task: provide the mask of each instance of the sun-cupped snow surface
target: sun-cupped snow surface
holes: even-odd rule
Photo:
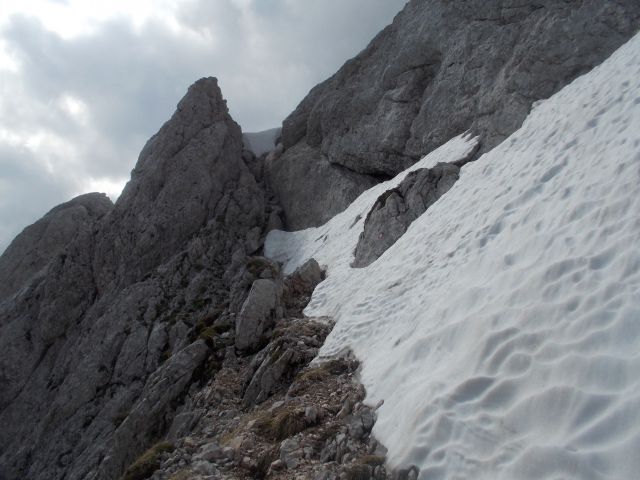
[[[267,240],[267,254],[286,263],[288,271],[311,256],[328,267],[328,278],[317,287],[306,314],[335,316],[337,323],[320,354],[329,355],[350,346],[363,363],[362,378],[371,404],[383,399],[374,433],[388,448],[391,465],[418,465],[421,479],[437,480],[602,479],[629,480],[640,478],[640,36],[636,36],[602,65],[534,108],[522,128],[499,146],[462,170],[460,180],[409,228],[403,237],[368,268],[353,269],[349,267],[366,212],[384,186],[362,195],[352,206],[322,227],[294,233],[273,232]],[[422,163],[456,160],[474,141],[461,136],[425,158]]]

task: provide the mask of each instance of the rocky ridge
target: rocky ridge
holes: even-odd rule
[[[203,79],[195,83],[178,106],[177,112],[145,146],[127,187],[113,208],[103,207],[99,215],[76,215],[77,225],[70,229],[57,218],[70,208],[54,209],[54,222],[45,217],[49,231],[71,232],[43,257],[31,241],[40,225],[28,228],[2,257],[6,265],[35,265],[7,293],[0,302],[0,372],[0,419],[5,426],[0,433],[0,476],[8,479],[117,478],[127,465],[172,425],[176,406],[181,404],[211,354],[208,345],[195,334],[200,317],[234,316],[247,287],[237,278],[247,256],[259,248],[270,210],[266,191],[243,160],[241,130],[230,116],[215,79]],[[87,204],[87,198],[70,202],[70,206]]]
[[[283,277],[278,265],[261,256],[264,236],[272,228],[309,226],[329,219],[365,189],[400,170],[463,129],[481,133],[486,151],[519,126],[534,100],[547,96],[600,61],[638,29],[640,8],[637,2],[523,2],[512,0],[457,3],[413,0],[364,52],[315,89],[283,124],[282,143],[264,162],[243,148],[241,129],[230,116],[215,79],[200,79],[189,89],[173,116],[145,146],[126,188],[115,206],[99,193],[82,196],[56,208],[17,237],[0,259],[0,423],[0,479],[28,479],[205,478],[417,478],[415,468],[390,473],[384,469],[384,449],[370,436],[376,409],[363,405],[364,392],[357,381],[357,362],[347,355],[323,364],[312,361],[331,327],[331,319],[304,318],[302,311],[323,273],[314,261],[290,277]],[[395,191],[386,192],[369,214],[356,257],[361,266],[370,263],[404,233],[410,223],[451,186],[459,166],[447,165],[410,175]]]
[[[392,177],[456,135],[468,130],[482,138],[482,152],[490,150],[518,128],[536,100],[547,98],[571,81],[600,63],[640,28],[640,4],[634,0],[603,2],[599,0],[567,1],[476,0],[461,2],[442,0],[411,0],[390,25],[377,35],[363,52],[349,61],[333,76],[315,87],[283,123],[281,154],[272,155],[268,162],[268,179],[284,210],[286,227],[295,230],[320,225],[345,208],[362,192],[380,180]]]
[[[362,404],[366,392],[356,380],[358,362],[348,354],[331,360],[312,362],[332,326],[330,318],[304,318],[296,307],[305,304],[321,275],[320,267],[312,260],[288,277],[261,279],[282,287],[272,290],[272,303],[280,305],[280,317],[267,335],[266,343],[260,351],[250,356],[237,355],[232,336],[221,332],[217,324],[201,333],[217,352],[217,371],[198,389],[191,393],[177,415],[174,424],[164,440],[154,445],[136,460],[123,475],[123,480],[234,479],[252,478],[291,479],[415,478],[408,475],[416,469],[387,472],[384,466],[386,449],[371,436],[376,410]],[[252,258],[252,265],[260,264],[269,278],[279,267],[263,258]],[[254,300],[262,304],[263,297]]]
[[[127,187],[115,206],[99,193],[82,196],[56,208],[17,238],[2,259],[5,265],[16,265],[22,276],[6,273],[13,283],[0,302],[1,389],[0,396],[0,476],[5,479],[263,478],[294,478],[304,475],[330,479],[365,471],[387,479],[381,454],[373,466],[362,462],[370,452],[382,452],[370,433],[375,417],[362,403],[365,391],[353,380],[357,362],[347,357],[309,367],[331,327],[331,320],[306,318],[301,313],[324,274],[315,260],[284,278],[277,264],[259,255],[265,233],[278,224],[278,208],[272,201],[255,157],[242,149],[240,128],[231,120],[215,78],[196,81],[179,104],[176,113],[145,146]]]
[[[79,196],[72,200],[56,207],[49,212],[40,220],[24,229],[22,233],[15,238],[0,258],[0,300],[13,294],[34,275],[45,267],[49,261],[77,238],[89,232],[95,223],[112,209],[113,205],[109,198],[104,194],[93,193]]]

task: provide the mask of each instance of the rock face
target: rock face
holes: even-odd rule
[[[318,150],[302,141],[288,149],[282,157],[275,155],[267,157],[265,166],[269,184],[277,196],[286,216],[286,227],[294,230],[324,223],[345,208],[361,193],[378,182],[374,177],[359,174],[341,166],[333,164]]]
[[[215,78],[196,81],[179,104],[176,113],[145,146],[127,187],[113,209],[105,198],[93,195],[82,197],[55,209],[21,235],[0,259],[4,281],[0,310],[0,460],[0,479],[115,479],[145,449],[171,429],[177,406],[188,401],[191,392],[215,357],[204,333],[198,337],[202,323],[220,317],[233,318],[229,310],[231,285],[248,254],[258,249],[267,214],[265,191],[243,161],[241,130],[229,115]]]
[[[353,267],[364,267],[369,265],[378,258],[404,234],[412,222],[421,215],[443,195],[449,190],[458,179],[460,170],[458,166],[446,163],[440,163],[430,169],[421,169],[410,172],[402,182],[395,188],[387,191],[378,198],[367,215],[355,252]]]
[[[454,136],[470,129],[481,136],[485,151],[496,145],[520,126],[534,101],[548,97],[572,80],[601,62],[640,27],[640,4],[635,0],[604,2],[599,0],[569,1],[474,0],[462,2],[443,0],[411,0],[388,28],[380,33],[363,52],[348,62],[333,76],[313,89],[283,124],[282,139],[285,152],[272,163],[270,178],[273,190],[282,200],[288,229],[298,229],[319,225],[346,207],[355,196],[369,187],[372,178],[394,175]]]
[[[266,334],[274,325],[279,305],[280,289],[275,281],[267,279],[259,279],[254,282],[244,303],[236,321],[236,331],[235,344],[237,349],[244,351],[252,351],[259,347],[263,341]]]
[[[0,258],[0,302],[16,292],[30,278],[46,266],[50,260],[63,250],[65,246],[73,242],[76,237],[89,233],[97,222],[112,209],[113,205],[105,194],[92,193],[79,196],[72,200],[56,207],[49,212],[40,220],[24,229],[22,233],[17,236]]]
[[[227,261],[237,244],[250,250],[259,248],[258,242],[264,214],[264,193],[259,190],[242,159],[242,130],[231,118],[216,82],[204,79],[191,86],[186,96],[181,100],[173,117],[147,143],[141,153],[131,179],[104,225],[97,242],[95,268],[99,273],[98,282],[100,288],[105,288],[114,280],[123,285],[140,279],[174,255],[197,233],[203,229],[216,240],[214,256],[223,255]]]
[[[281,143],[263,163],[243,147],[242,131],[230,116],[215,78],[201,79],[191,86],[172,117],[145,146],[125,190],[115,205],[99,194],[84,195],[56,208],[21,234],[0,258],[0,476],[1,480],[113,480],[127,473],[165,468],[156,478],[174,478],[185,465],[194,478],[225,472],[292,479],[294,463],[303,477],[321,466],[315,461],[333,462],[319,478],[387,478],[371,435],[374,414],[361,404],[365,391],[353,392],[352,368],[336,373],[331,366],[309,367],[330,327],[326,319],[304,319],[301,312],[324,273],[314,260],[284,279],[278,265],[260,256],[265,230],[280,226],[297,229],[326,221],[353,201],[362,191],[413,163],[416,159],[467,128],[481,134],[488,149],[518,127],[534,101],[547,96],[600,61],[634,32],[640,23],[640,4],[635,0],[602,1],[510,0],[451,2],[443,0],[411,0],[397,19],[333,77],[316,87],[284,123]],[[355,257],[364,266],[380,255],[422,212],[451,186],[458,173],[457,166],[443,165],[411,174],[398,188],[384,194],[370,213]],[[273,410],[259,422],[250,418],[262,404]],[[193,452],[213,436],[220,445]],[[158,441],[172,439],[181,445],[175,449]],[[398,478],[415,478],[418,472],[409,469]],[[282,207],[272,204],[271,190],[278,196]],[[188,438],[197,429],[198,446]],[[270,464],[255,463],[254,453]]]
[[[325,279],[325,273],[321,268],[315,259],[311,258],[290,275],[284,279],[282,299],[285,314],[290,316],[297,317],[303,316],[303,311],[309,302],[312,294],[316,286]]]

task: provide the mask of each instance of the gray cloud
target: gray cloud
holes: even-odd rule
[[[180,28],[176,29],[159,20],[150,19],[138,27],[125,17],[102,22],[92,33],[67,39],[49,31],[36,19],[17,15],[10,18],[0,35],[18,66],[18,71],[0,71],[0,252],[20,230],[54,206],[87,189],[91,180],[117,181],[127,177],[143,144],[169,117],[188,86],[199,77],[211,75],[218,77],[232,114],[245,131],[261,130],[278,125],[314,85],[333,73],[342,63],[362,49],[404,4],[404,0],[259,0],[242,7],[232,0],[184,0],[174,18]]]
[[[74,187],[63,180],[53,181],[47,173],[39,167],[33,156],[27,149],[9,148],[0,144],[0,213],[2,217],[0,224],[0,238],[6,242],[3,248],[7,246],[13,237],[23,229],[29,223],[29,219],[35,220],[43,215],[62,199],[67,198],[68,191],[73,191]]]

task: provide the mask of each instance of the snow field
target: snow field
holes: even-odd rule
[[[251,132],[243,133],[243,137],[244,147],[252,152],[257,156],[267,153],[275,149],[275,142],[281,131],[280,127],[258,132]]]
[[[367,269],[349,268],[365,216],[378,195],[398,183],[405,174],[365,192],[349,208],[322,227],[292,233],[272,232],[267,239],[267,255],[284,262],[289,272],[311,256],[328,267],[328,278],[315,290],[307,315],[332,315],[337,322],[320,355],[332,355],[349,346],[363,362],[362,377],[371,404],[384,400],[373,432],[388,448],[391,465],[419,465],[421,480],[630,479],[640,478],[640,36],[636,36],[602,65],[545,101],[537,104],[521,128],[498,147],[462,169],[460,180],[407,230],[406,234]],[[462,159],[477,141],[461,135],[429,155],[411,169]]]

